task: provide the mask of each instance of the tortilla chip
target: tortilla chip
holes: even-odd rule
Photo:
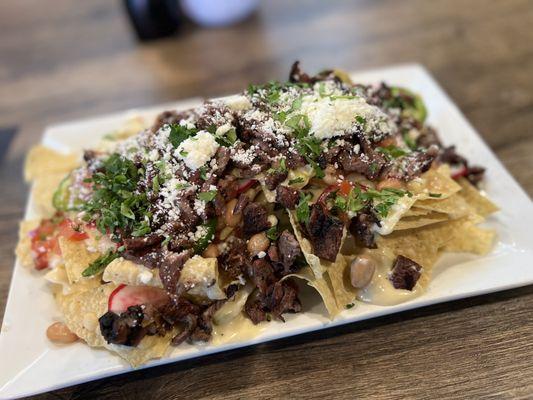
[[[39,145],[32,148],[27,155],[24,168],[24,176],[26,181],[31,181],[41,177],[45,177],[50,174],[62,174],[64,175],[77,167],[80,163],[78,154],[67,154],[61,153],[41,145]]]
[[[30,232],[38,227],[40,222],[39,220],[26,220],[20,222],[19,227],[19,240],[16,248],[15,253],[20,263],[25,267],[34,267],[34,261],[32,256],[31,245],[31,238],[29,234]]]
[[[86,342],[89,346],[100,347],[104,346],[106,343],[100,332],[98,318],[106,312],[108,308],[108,299],[110,294],[117,286],[113,284],[105,284],[86,291],[77,291],[67,295],[60,293],[56,294],[56,300],[65,322],[69,329]]]
[[[125,259],[120,257],[108,264],[103,273],[102,279],[106,282],[112,282],[116,284],[137,285],[142,285],[153,286],[162,288],[163,286],[159,276],[159,269],[150,269],[144,266]]]
[[[450,176],[449,166],[443,165],[436,169],[431,169],[422,175],[420,178],[410,181],[407,185],[408,190],[414,194],[420,199],[427,198],[431,198],[429,194],[439,194],[441,199],[447,198],[461,190],[461,186],[454,181]]]
[[[82,277],[82,273],[88,266],[100,256],[100,254],[96,252],[89,252],[85,243],[85,241],[75,241],[69,240],[63,237],[59,237],[58,241],[68,278],[71,284],[83,280],[90,279]]]
[[[60,183],[65,177],[65,173],[50,173],[50,174],[38,176],[34,181],[31,192],[33,204],[34,204],[37,212],[42,218],[48,218],[54,215],[56,210],[52,203],[53,196]]]
[[[283,280],[290,277],[294,277],[305,280],[309,286],[313,287],[318,292],[322,299],[330,317],[332,320],[341,310],[337,305],[331,283],[328,276],[326,275],[322,278],[317,278],[310,267],[305,267],[297,273],[288,275],[282,278]]]
[[[403,214],[404,217],[410,217],[421,216],[429,214],[431,211],[432,210],[423,209],[416,207],[416,202],[408,211]]]
[[[165,336],[145,336],[138,345],[137,347],[125,346],[105,343],[105,347],[109,350],[115,353],[128,362],[131,366],[135,368],[145,363],[151,359],[160,358],[165,354],[170,345],[171,340],[174,334],[171,332]]]
[[[424,216],[412,217],[405,217],[400,220],[395,226],[394,230],[401,230],[417,228],[436,223],[441,222],[448,220],[448,216],[445,214],[433,212]]]
[[[449,215],[453,220],[476,212],[464,199],[459,193],[451,195],[450,197],[443,199],[438,198],[434,199],[430,199],[420,200],[416,202],[416,206],[421,209],[442,213]]]
[[[487,255],[492,249],[496,236],[496,232],[493,230],[480,228],[469,222],[463,225],[455,234],[452,240],[445,245],[444,250],[450,252],[466,252],[481,255]]]
[[[336,262],[331,264],[327,269],[327,273],[330,279],[332,285],[333,291],[338,308],[342,310],[349,304],[353,303],[355,299],[357,291],[350,283],[349,270],[349,265],[347,259],[338,253]]]
[[[481,194],[479,190],[472,185],[466,178],[462,178],[458,180],[462,188],[461,192],[459,194],[480,216],[486,217],[491,214],[499,210],[499,207],[494,204],[491,200]]]

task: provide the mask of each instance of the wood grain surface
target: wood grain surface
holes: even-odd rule
[[[25,150],[38,141],[46,124],[194,96],[215,96],[239,91],[249,83],[285,78],[291,61],[299,58],[307,71],[332,66],[353,70],[413,61],[425,64],[528,193],[533,194],[533,0],[354,1],[262,1],[259,12],[246,22],[226,29],[203,30],[188,24],[175,37],[140,45],[134,37],[118,0],[67,1],[5,0],[0,3],[0,129],[19,128],[0,164],[0,311],[3,315],[13,263],[17,221],[22,217],[27,191],[20,172]],[[134,373],[45,394],[35,398],[94,399],[163,399],[372,398],[381,399],[416,398],[426,399],[447,398],[533,398],[533,287],[529,287],[435,306],[388,317]]]

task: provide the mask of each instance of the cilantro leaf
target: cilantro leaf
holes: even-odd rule
[[[386,147],[377,147],[376,150],[381,153],[385,155],[387,158],[392,159],[398,158],[406,155],[410,153],[409,152],[405,150],[393,145],[390,145]]]
[[[175,149],[184,141],[197,133],[197,129],[189,129],[186,127],[179,124],[169,124],[170,131],[169,136],[169,140]]]
[[[300,177],[299,177],[289,180],[288,184],[291,185],[305,182],[304,178]]]
[[[198,194],[198,199],[207,203],[207,202],[214,200],[217,194],[217,190],[212,190],[210,191],[202,192]]]
[[[217,222],[216,217],[206,222],[206,223],[202,226],[206,228],[206,234],[202,237],[194,244],[193,248],[196,254],[200,254],[206,249],[210,242],[214,239]]]
[[[107,266],[109,264],[114,260],[119,257],[119,253],[113,252],[109,252],[101,256],[91,263],[86,269],[82,271],[82,277],[88,277],[93,276],[101,273]]]
[[[297,218],[300,223],[308,223],[310,215],[310,211],[309,200],[311,200],[313,195],[309,194],[300,193],[300,199],[298,204],[296,208],[296,212]]]
[[[277,229],[277,225],[274,225],[266,231],[266,236],[272,241],[274,241],[278,239],[279,233]]]

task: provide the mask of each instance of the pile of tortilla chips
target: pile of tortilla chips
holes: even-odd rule
[[[105,277],[106,284],[98,277],[82,277],[82,271],[101,254],[91,249],[85,241],[73,241],[60,237],[58,241],[61,252],[61,263],[46,273],[45,279],[50,282],[58,307],[63,315],[63,321],[69,329],[90,346],[106,348],[116,353],[134,367],[141,365],[150,359],[162,357],[169,347],[173,335],[171,331],[166,337],[154,336],[146,336],[137,347],[131,347],[109,344],[104,339],[100,332],[98,318],[108,310],[108,301],[110,293],[120,284],[135,284],[137,276],[144,271],[138,270],[141,266],[118,259],[110,265]],[[28,154],[25,166],[25,179],[32,183],[31,197],[35,212],[39,219],[22,221],[19,230],[19,241],[16,252],[19,261],[23,266],[32,267],[31,244],[29,233],[38,226],[41,218],[48,218],[54,215],[55,210],[52,204],[53,195],[62,179],[80,164],[80,154],[63,154],[43,146],[36,146]],[[134,120],[127,128],[115,133],[121,139],[139,131],[139,120]],[[161,286],[156,270],[153,279],[147,284],[155,286]]]
[[[424,287],[428,285],[432,268],[443,252],[466,252],[485,255],[493,246],[495,232],[476,226],[498,208],[485,197],[464,178],[457,181],[450,178],[449,168],[444,165],[432,169],[407,185],[412,195],[407,208],[396,219],[393,232],[379,237],[377,243],[379,248],[385,249],[395,255],[403,255],[423,266],[423,275],[417,284]],[[136,348],[108,344],[101,335],[97,318],[106,312],[109,295],[119,284],[139,284],[140,274],[147,274],[141,266],[118,259],[108,265],[103,277],[106,284],[98,277],[87,278],[82,276],[82,271],[101,254],[90,249],[85,241],[74,242],[60,237],[61,263],[44,276],[53,286],[56,299],[67,326],[90,346],[103,347],[115,352],[136,367],[150,359],[163,356],[169,347],[172,333],[164,337],[146,336]],[[335,262],[324,261],[313,254],[311,243],[302,235],[294,214],[289,213],[290,220],[309,266],[291,276],[303,279],[320,294],[331,317],[335,316],[356,300],[357,292],[349,283],[349,264],[354,255],[339,253]],[[28,155],[25,170],[25,178],[33,183],[31,199],[40,218],[51,217],[55,211],[52,205],[52,196],[60,181],[79,164],[79,155],[61,154],[42,146],[36,146]],[[32,266],[31,245],[28,233],[38,225],[38,220],[22,221],[20,228],[20,239],[17,249],[18,260],[25,266]],[[147,285],[161,286],[156,270]]]
[[[408,184],[408,189],[413,195],[408,201],[409,205],[397,219],[391,234],[378,236],[377,247],[395,256],[402,255],[411,259],[422,266],[422,275],[416,284],[424,290],[429,283],[432,269],[443,252],[463,252],[484,255],[492,249],[496,235],[495,231],[477,227],[485,218],[499,209],[465,179],[461,178],[457,181],[451,178],[448,165],[443,165],[438,168],[434,168]],[[299,273],[291,275],[303,279],[319,292],[329,313],[333,317],[347,307],[351,307],[357,295],[357,290],[352,287],[349,280],[349,264],[354,254],[338,254],[335,262],[323,261],[313,254],[310,242],[304,238],[296,221],[295,215],[290,214],[291,223],[309,266]]]

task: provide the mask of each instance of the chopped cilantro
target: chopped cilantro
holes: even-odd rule
[[[189,183],[180,183],[175,186],[175,187],[177,190],[181,190],[187,188],[191,186]]]
[[[160,187],[159,176],[157,175],[153,178],[152,185],[152,189],[155,194],[158,194],[160,189]]]
[[[205,202],[209,202],[215,199],[217,192],[216,190],[212,190],[210,191],[202,192],[198,194],[198,199]]]
[[[392,206],[396,204],[399,199],[405,195],[412,196],[410,192],[401,190],[399,189],[387,188],[380,191],[373,189],[362,190],[360,187],[356,186],[350,192],[347,196],[337,195],[334,201],[334,206],[342,211],[356,213],[363,208],[372,206],[380,217],[385,218],[388,214]]]
[[[195,243],[193,247],[196,254],[202,253],[207,247],[214,237],[217,223],[217,219],[214,218],[201,225],[206,228],[206,234],[202,237]]]
[[[440,193],[429,193],[429,196],[433,198],[438,198],[442,197],[442,194]]]
[[[350,309],[354,307],[355,305],[355,303],[350,303],[345,305],[346,309]]]
[[[409,132],[405,132],[403,135],[403,138],[406,145],[412,150],[416,150],[417,148],[416,142],[413,140],[409,134]]]
[[[386,147],[377,147],[376,150],[381,153],[385,155],[387,158],[392,159],[398,158],[407,155],[409,152],[403,149],[393,145],[390,145]]]
[[[205,180],[203,181],[207,180],[207,170],[205,166],[201,167],[200,166],[199,171],[201,179]]]
[[[150,232],[150,227],[147,221],[150,216],[149,208],[150,204],[145,193],[139,193],[137,189],[144,172],[141,168],[137,168],[133,162],[115,153],[102,162],[101,168],[85,181],[92,184],[92,196],[81,208],[86,214],[86,219],[95,221],[98,229],[103,233],[110,232],[114,233],[117,228],[125,232],[137,235]]]
[[[183,150],[178,153],[183,157],[187,157],[188,154],[189,153]]]
[[[356,122],[361,125],[367,124],[366,123],[366,119],[363,117],[358,115],[358,116],[355,117]]]
[[[104,270],[106,266],[114,260],[119,257],[119,253],[113,252],[109,252],[101,256],[91,263],[89,265],[82,273],[82,277],[88,277],[93,276],[99,274]]]
[[[182,142],[191,137],[197,133],[197,129],[189,129],[186,127],[179,124],[169,124],[170,129],[169,140],[175,149],[182,143]]]
[[[311,200],[313,195],[309,194],[300,193],[300,199],[298,204],[296,208],[296,212],[297,218],[300,223],[306,223],[309,221],[310,213],[309,200]]]
[[[278,240],[277,239],[279,235],[276,224],[275,226],[273,226],[266,231],[266,236],[272,241]]]
[[[223,135],[215,135],[215,139],[219,145],[226,147],[230,147],[238,140],[235,128],[231,128]]]
[[[299,177],[289,180],[288,184],[291,185],[305,182],[304,178],[300,177]]]

